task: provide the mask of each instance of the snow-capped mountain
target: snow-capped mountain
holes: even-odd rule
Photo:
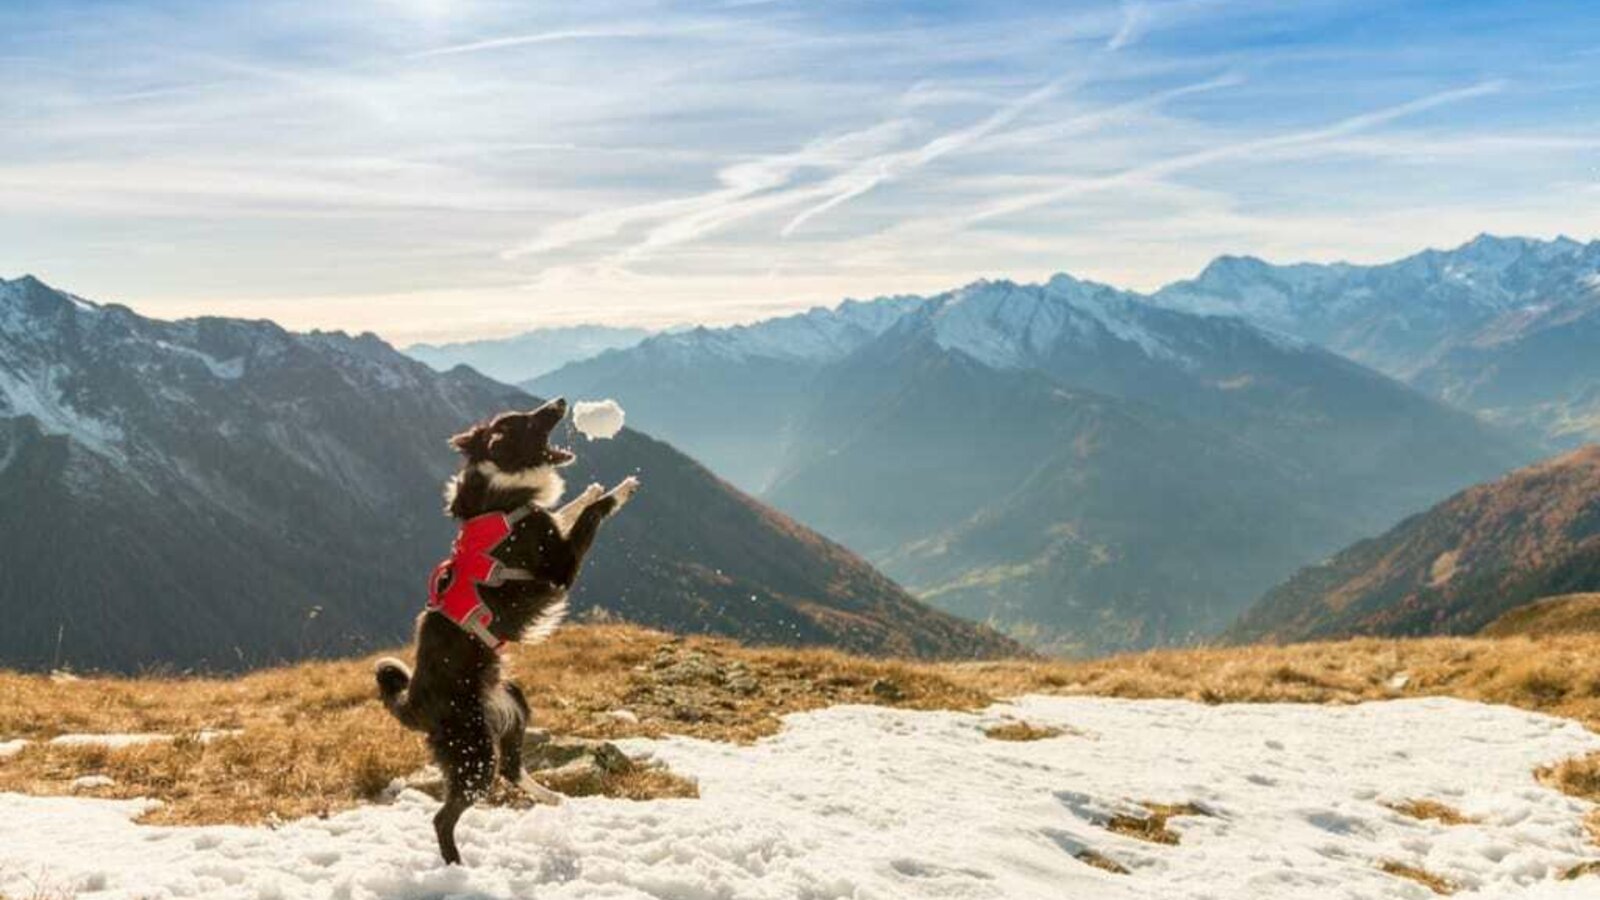
[[[627,404],[631,423],[650,432],[673,436],[669,439],[742,488],[756,492],[770,481],[793,410],[801,403],[808,383],[823,369],[884,332],[908,310],[923,302],[917,297],[890,297],[869,301],[844,301],[840,306],[728,328],[698,328],[655,336],[632,348],[608,352],[522,384],[535,394],[620,398]]]
[[[1247,257],[1220,257],[1193,280],[1173,284],[1151,296],[1152,303],[1194,312],[1231,315],[1314,342],[1434,393],[1454,404],[1527,429],[1527,433],[1563,447],[1600,437],[1593,395],[1600,391],[1600,377],[1580,358],[1576,372],[1555,363],[1545,368],[1549,377],[1535,377],[1523,347],[1584,344],[1592,338],[1583,319],[1571,312],[1594,296],[1600,281],[1600,241],[1581,243],[1564,237],[1549,241],[1483,235],[1452,251],[1429,250],[1385,265],[1275,265]],[[1494,390],[1479,391],[1478,381],[1506,381],[1503,367],[1518,369],[1519,399],[1541,410],[1525,417],[1493,400]]]
[[[245,665],[329,653],[347,654],[398,641],[421,603],[425,575],[447,548],[453,526],[441,515],[440,486],[455,464],[444,438],[487,413],[532,405],[530,396],[465,369],[438,374],[370,335],[292,334],[269,322],[208,318],[170,322],[142,318],[123,306],[94,304],[23,277],[0,285],[0,615],[0,661],[23,666]],[[638,472],[649,486],[600,542],[575,599],[580,607],[600,606],[645,624],[735,634],[766,642],[826,643],[894,653],[971,655],[1010,646],[983,630],[925,608],[850,553],[740,494],[665,444],[628,430],[615,441],[585,444],[569,477],[579,484]]]
[[[1504,313],[1542,304],[1551,292],[1562,292],[1600,271],[1600,241],[1585,245],[1564,237],[1551,241],[1483,235],[1453,250],[1427,250],[1391,263],[1367,266],[1341,263],[1274,265],[1255,258],[1223,256],[1209,265],[1197,278],[1172,284],[1151,296],[1153,303],[1194,312],[1233,315],[1310,340],[1386,372],[1405,377],[1442,344]]]
[[[635,346],[653,333],[647,329],[594,325],[579,325],[536,329],[506,338],[438,344],[417,344],[404,348],[403,352],[439,371],[447,371],[458,365],[467,365],[496,380],[513,384],[538,377],[569,363],[588,359],[610,350]]]
[[[1521,449],[1479,422],[1319,348],[1260,331],[1238,319],[1201,317],[1151,306],[1108,288],[1059,277],[1044,286],[988,281],[930,299],[878,339],[817,376],[769,496],[775,504],[843,539],[940,607],[999,625],[1044,647],[1095,652],[1193,640],[1215,633],[1253,596],[1295,567],[1523,458]]]
[[[809,343],[781,356],[769,341],[797,320],[657,339],[558,371],[535,383],[542,390],[617,397],[646,426],[694,448],[712,467],[863,553],[944,608],[998,623],[1043,645],[1095,650],[1179,641],[1215,632],[1247,601],[1295,567],[1469,484],[1532,458],[1534,451],[1388,378],[1304,341],[1228,316],[1201,315],[1152,304],[1138,295],[1060,274],[1042,285],[983,280],[937,296],[851,305],[841,315],[872,309],[879,332],[842,357]]]

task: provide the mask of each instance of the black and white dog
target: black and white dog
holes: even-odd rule
[[[522,769],[521,748],[530,709],[519,686],[502,678],[500,651],[513,642],[548,638],[567,614],[567,598],[602,521],[626,504],[640,484],[631,476],[606,493],[597,483],[560,509],[552,509],[565,488],[558,469],[574,461],[572,452],[550,444],[551,433],[567,413],[567,403],[559,398],[531,411],[504,413],[450,439],[463,458],[462,468],[446,487],[447,513],[462,523],[453,556],[437,569],[429,607],[417,621],[415,673],[399,660],[388,658],[377,663],[376,678],[382,701],[405,727],[423,732],[447,785],[444,804],[434,821],[441,853],[449,865],[462,862],[453,834],[461,814],[487,794],[498,772],[540,802],[559,802],[559,796],[532,781]]]

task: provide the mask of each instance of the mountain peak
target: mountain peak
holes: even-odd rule
[[[1239,280],[1260,277],[1271,271],[1273,267],[1265,261],[1254,256],[1225,254],[1215,258],[1201,271],[1196,280],[1202,284],[1211,284],[1221,282],[1231,283]]]

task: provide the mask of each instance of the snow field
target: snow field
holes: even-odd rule
[[[1534,767],[1600,748],[1600,738],[1575,723],[1506,708],[1438,698],[1345,706],[1253,705],[1206,706],[1184,702],[1030,697],[976,714],[843,706],[787,718],[783,733],[748,748],[679,738],[624,743],[700,780],[702,799],[638,803],[589,798],[529,811],[478,809],[468,813],[458,834],[468,866],[448,869],[439,862],[429,821],[437,804],[412,791],[394,803],[270,828],[156,828],[131,824],[145,803],[0,795],[0,891],[23,894],[39,883],[75,891],[80,899],[145,897],[292,898],[727,898],[1087,898],[1429,898],[1427,888],[1378,871],[1384,860],[1416,866],[1456,882],[1463,896],[1557,898],[1600,897],[1600,878],[1557,881],[1562,870],[1599,855],[1580,825],[1590,806],[1535,783]],[[1138,813],[1142,802],[1195,804],[1208,814],[1171,819],[1176,846],[1143,842],[1103,827],[1113,813]],[[1454,827],[1411,819],[1384,806],[1408,799],[1440,800],[1481,821]],[[983,728],[1012,718],[1076,730],[1047,740],[1011,743],[985,738]],[[1077,858],[1087,849],[1114,860],[1129,873],[1102,872]]]

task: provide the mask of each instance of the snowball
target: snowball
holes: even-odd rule
[[[609,439],[615,437],[623,428],[625,417],[623,408],[611,398],[599,401],[580,401],[574,406],[573,423],[577,430],[591,439]]]

